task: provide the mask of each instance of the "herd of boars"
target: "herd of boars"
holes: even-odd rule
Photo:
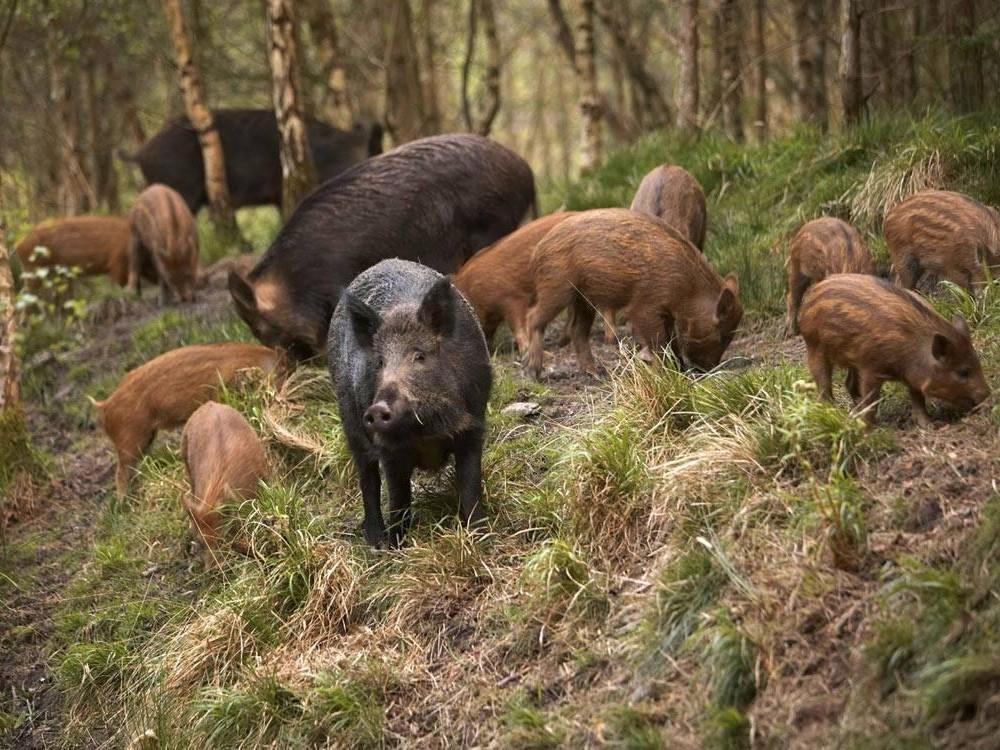
[[[561,311],[567,313],[566,335],[582,371],[596,371],[589,332],[598,314],[608,337],[616,337],[615,316],[627,319],[640,357],[653,363],[669,349],[677,366],[707,372],[718,366],[743,319],[739,279],[718,272],[702,252],[707,224],[705,194],[695,178],[678,166],[658,166],[643,179],[631,207],[538,215],[533,173],[525,160],[491,140],[471,134],[428,137],[358,162],[332,175],[302,202],[249,274],[231,270],[227,284],[237,311],[263,346],[227,342],[185,347],[163,354],[127,374],[107,401],[95,402],[98,420],[118,452],[117,491],[125,496],[136,464],[159,430],[184,426],[183,452],[191,489],[185,501],[194,533],[210,551],[220,539],[221,505],[252,494],[268,473],[266,454],[256,433],[237,411],[212,402],[221,387],[249,367],[283,376],[298,363],[326,356],[364,504],[363,536],[374,546],[398,546],[410,522],[411,476],[415,469],[436,470],[454,455],[457,506],[464,523],[482,521],[482,457],[491,374],[489,345],[501,322],[508,325],[527,372],[542,377],[545,329]],[[878,278],[870,250],[858,230],[838,218],[817,218],[803,225],[789,243],[787,333],[801,333],[820,397],[832,400],[832,369],[846,369],[846,391],[872,424],[882,383],[900,380],[909,389],[916,421],[928,425],[927,397],[971,410],[991,395],[964,319],[944,320],[914,289],[923,276],[953,281],[971,290],[985,278],[984,266],[1000,265],[1000,214],[963,194],[932,190],[913,195],[886,213],[885,232],[897,286]],[[197,271],[197,240],[192,213],[204,202],[198,161],[188,143],[188,168],[157,169],[171,140],[194,137],[173,122],[140,152],[144,173],[158,181],[140,195],[129,217],[71,217],[35,227],[16,249],[24,265],[73,264],[138,291],[141,277],[159,282],[162,296],[191,300]],[[274,189],[265,196],[243,193],[237,204],[276,201]],[[324,163],[349,164],[359,143],[344,136],[351,154]],[[388,489],[388,524],[380,506],[383,479]],[[230,172],[231,189],[250,179],[245,172]],[[220,117],[223,126],[240,113]]]

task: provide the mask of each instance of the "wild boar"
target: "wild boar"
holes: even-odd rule
[[[180,427],[202,403],[215,398],[221,383],[232,383],[240,371],[253,368],[269,373],[280,372],[284,365],[278,353],[269,348],[252,344],[228,342],[224,343],[188,346],[170,351],[155,358],[126,374],[115,390],[105,401],[94,401],[98,421],[116,448],[118,463],[116,474],[116,488],[120,498],[127,494],[134,467],[150,445],[159,430]]]
[[[555,226],[574,212],[559,212],[535,220],[477,253],[460,268],[454,279],[454,284],[472,305],[482,325],[487,341],[491,342],[498,326],[503,322],[507,323],[522,354],[527,351],[528,338],[526,326],[526,313],[532,302],[534,286],[530,270],[532,252],[539,241]]]
[[[892,262],[892,268],[898,285],[913,290],[925,274],[954,283],[968,290],[984,280],[983,262],[993,267],[1000,265],[1000,213],[961,193],[937,190],[925,190],[911,196],[891,209],[885,216],[884,231]]]
[[[571,333],[578,363],[584,371],[595,372],[588,336],[596,309],[623,309],[647,360],[669,342],[682,367],[686,361],[699,369],[709,369],[718,364],[743,316],[736,276],[721,277],[696,248],[659,219],[626,209],[598,209],[567,218],[550,231],[537,246],[531,263],[535,286],[535,301],[526,316],[530,339],[526,368],[537,378],[541,373],[544,328],[562,309],[573,306],[574,326]]]
[[[698,180],[682,167],[671,165],[661,165],[648,173],[641,182],[630,206],[631,210],[659,217],[675,228],[699,250],[703,250],[707,224],[707,214],[705,194]]]
[[[54,266],[78,267],[83,275],[93,275],[108,274],[114,282],[123,287],[128,282],[129,260],[130,223],[127,218],[111,216],[82,216],[47,221],[34,227],[17,245],[15,249],[25,270]],[[150,264],[140,269],[145,278],[156,281],[155,269]]]
[[[916,293],[898,288],[870,275],[839,274],[828,277],[806,291],[799,315],[799,325],[807,347],[807,363],[822,398],[832,400],[832,373],[834,366],[847,368],[846,388],[855,404],[865,410],[864,417],[869,424],[874,424],[879,393],[883,383],[891,380],[903,382],[909,390],[914,417],[921,426],[931,425],[925,403],[927,398],[939,399],[970,410],[991,395],[965,321],[957,315],[950,324]]]
[[[197,230],[193,216],[181,196],[166,185],[156,184],[144,190],[137,198],[130,212],[129,276],[128,289],[137,295],[140,291],[140,270],[144,262],[152,262],[159,278],[160,302],[166,305],[172,294],[184,302],[192,302],[197,281],[199,252]]]
[[[231,407],[210,400],[197,408],[186,423],[182,434],[181,451],[188,474],[191,489],[183,498],[184,505],[190,516],[192,533],[203,544],[206,564],[213,560],[213,550],[221,541],[222,505],[252,498],[256,494],[259,482],[268,477],[268,460],[262,443],[254,430],[240,413]]]
[[[328,350],[330,371],[336,390],[342,426],[358,472],[364,504],[363,533],[370,544],[397,546],[410,522],[411,476],[414,469],[437,470],[454,454],[460,518],[471,525],[483,520],[481,461],[485,430],[485,413],[491,385],[491,367],[486,342],[473,309],[447,279],[432,269],[404,260],[385,260],[360,274],[343,293],[330,326]],[[389,525],[387,533],[380,506],[380,463],[389,489]]]
[[[419,139],[367,161],[320,186],[301,203],[248,278],[232,272],[228,284],[238,312],[261,342],[287,350],[295,359],[306,359],[324,351],[330,319],[342,291],[359,273],[386,258],[396,257],[418,262],[443,273],[453,273],[478,250],[514,230],[535,202],[534,180],[530,167],[517,155],[487,138],[469,134],[456,134]]]
[[[787,264],[788,280],[786,334],[798,334],[797,317],[803,295],[808,287],[829,275],[840,273],[856,273],[874,275],[875,269],[870,250],[857,230],[849,224],[838,218],[825,217],[809,221],[800,228],[792,240]]]
[[[274,109],[220,109],[213,112],[215,124],[221,138],[228,190],[234,208],[259,205],[281,206],[282,174],[279,153],[279,137]],[[182,116],[168,123],[133,155],[119,152],[124,160],[137,162],[148,185],[159,183],[170,186],[182,196],[193,215],[208,202],[205,184],[203,156],[196,132],[187,118]],[[349,133],[312,119],[307,119],[307,133],[311,152],[319,180],[329,179],[382,150],[382,129],[377,123],[369,127],[358,125]]]

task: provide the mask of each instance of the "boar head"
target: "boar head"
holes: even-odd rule
[[[953,319],[954,336],[934,333],[931,344],[930,370],[922,379],[921,389],[925,396],[945,401],[964,409],[972,409],[990,397],[990,389],[984,377],[979,359],[972,345],[970,332],[966,321],[957,314]]]
[[[724,279],[721,291],[714,303],[714,309],[685,320],[678,320],[677,328],[683,354],[696,369],[709,370],[718,365],[724,352],[730,343],[742,318],[743,311],[739,298],[739,283],[736,275],[730,274]]]
[[[283,285],[269,281],[251,282],[234,269],[229,272],[228,287],[238,313],[259,341],[265,345],[284,351],[295,361],[303,361],[323,352],[325,347],[323,332],[317,332],[316,327],[295,311],[287,299]],[[263,294],[258,293],[259,287],[263,287]]]

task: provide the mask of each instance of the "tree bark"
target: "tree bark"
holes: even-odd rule
[[[742,104],[742,79],[740,73],[740,63],[739,44],[741,36],[741,22],[737,0],[720,0],[720,20],[724,40],[722,54],[722,106],[724,129],[733,140],[743,141],[744,133],[741,108]]]
[[[424,100],[426,105],[427,132],[432,133],[442,132],[442,121],[437,77],[438,45],[434,23],[434,12],[435,0],[422,0],[420,8],[420,25],[422,30],[423,52],[424,65],[421,70],[423,77]]]
[[[579,106],[582,120],[581,151],[580,165],[583,172],[593,170],[602,160],[602,135],[601,128],[602,106],[597,84],[596,54],[594,21],[595,13],[595,0],[581,0],[579,18],[576,31],[576,73],[579,85]]]
[[[753,129],[758,143],[766,140],[768,133],[768,112],[767,89],[768,65],[766,46],[766,0],[754,0],[754,69],[755,111]]]
[[[67,80],[66,68],[59,49],[51,42],[49,51],[50,87],[50,98],[55,111],[58,137],[58,159],[56,165],[56,202],[59,212],[68,215],[78,214],[96,203],[96,197],[87,177],[80,157],[79,138],[79,102]]]
[[[228,188],[221,140],[211,112],[206,104],[200,72],[194,61],[190,40],[179,0],[163,0],[163,6],[170,28],[187,116],[198,136],[203,158],[207,193],[213,222],[218,232],[227,238],[236,239],[240,237]]]
[[[500,48],[493,7],[491,0],[469,0],[468,30],[466,52],[463,63],[461,78],[461,88],[463,115],[467,129],[485,136],[489,134],[500,105]],[[484,33],[487,45],[486,78],[485,83],[488,103],[482,118],[476,121],[469,95],[469,87],[478,31],[478,22],[481,14]]]
[[[329,6],[328,0],[309,0],[303,6],[305,20],[318,57],[324,83],[320,109],[324,120],[334,126],[349,131],[354,123],[347,89],[347,78],[335,20]]]
[[[272,75],[274,105],[279,134],[279,152],[282,169],[282,210],[285,217],[289,217],[301,201],[316,186],[316,173],[309,147],[308,137],[302,104],[294,0],[266,0],[266,23],[269,63]]]
[[[576,69],[576,43],[573,36],[573,32],[566,18],[561,5],[560,0],[548,0],[548,6],[550,14],[555,26],[556,34],[556,41],[563,50],[574,69]]]
[[[795,36],[796,99],[800,120],[816,125],[825,130],[827,126],[827,109],[825,87],[825,31],[823,13],[823,3],[815,0],[795,0],[794,15]]]
[[[386,113],[387,125],[395,143],[399,144],[425,135],[426,121],[419,75],[419,64],[413,30],[412,15],[409,0],[387,0],[388,31],[386,49]]]
[[[948,56],[949,62],[949,84],[950,96],[954,107],[961,112],[973,111],[982,104],[984,87],[981,49],[970,39],[976,32],[975,0],[953,0],[947,14],[950,43]]]
[[[711,70],[709,72],[709,85],[706,100],[704,104],[706,117],[713,119],[716,117],[721,107],[723,93],[724,59],[723,49],[725,44],[723,24],[721,19],[720,2],[713,2],[709,7],[709,25]]]
[[[4,240],[6,226],[0,216],[0,413],[18,408],[20,404],[20,365],[15,345],[15,340],[17,327],[15,303],[15,293],[9,253]]]
[[[842,30],[840,68],[841,92],[845,121],[850,127],[861,121],[864,99],[861,65],[862,15],[861,0],[841,0]]]
[[[676,125],[680,130],[694,131],[698,130],[699,82],[699,67],[698,63],[699,47],[698,20],[698,0],[684,0],[681,6],[680,37],[680,91]]]

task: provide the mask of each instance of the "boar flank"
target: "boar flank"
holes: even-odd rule
[[[528,211],[534,207],[535,193],[531,169],[519,156],[492,141],[469,133],[422,138],[367,161],[320,186],[300,204],[250,275],[230,274],[229,287],[238,311],[260,342],[287,350],[299,360],[324,352],[331,315],[343,290],[361,272],[384,259],[395,257],[418,262],[443,273],[455,272],[472,254],[514,230]]]
[[[174,295],[183,302],[194,301],[194,291],[197,279],[199,250],[197,230],[193,216],[181,196],[168,186],[157,184],[144,190],[137,198],[130,212],[129,280],[128,287],[133,293],[140,293],[140,268],[147,263],[152,263],[159,278],[160,301],[163,305]]]
[[[254,430],[240,413],[228,406],[210,401],[198,407],[187,421],[182,434],[181,450],[190,482],[190,490],[183,498],[184,505],[190,516],[192,533],[202,543],[206,565],[213,560],[213,551],[221,539],[222,505],[252,498],[256,494],[258,483],[268,477],[268,463],[264,447]]]
[[[983,262],[995,268],[1000,262],[1000,213],[961,193],[937,190],[926,190],[913,195],[891,209],[885,216],[884,231],[892,262],[893,271],[898,285],[913,290],[924,275],[950,281],[968,290],[984,280]]]
[[[986,400],[990,394],[965,321],[958,316],[950,323],[936,313],[930,305],[915,293],[891,285],[870,275],[838,274],[829,277],[813,286],[806,292],[799,315],[799,325],[807,347],[807,364],[823,399],[832,400],[832,372],[835,365],[847,369],[845,385],[854,403],[865,410],[865,419],[873,425],[881,386],[886,381],[902,381],[909,390],[915,418],[923,427],[930,424],[925,403],[927,398],[942,400],[969,410]]]
[[[669,343],[682,366],[686,362],[705,371],[717,365],[742,317],[738,281],[732,274],[724,280],[692,244],[659,219],[626,209],[599,209],[570,216],[549,232],[537,246],[531,263],[535,284],[535,300],[527,319],[530,339],[527,367],[538,378],[542,367],[544,327],[564,308],[573,307],[572,338],[580,368],[590,372],[596,368],[587,338],[596,310],[623,310],[646,359]]]
[[[337,306],[329,331],[328,355],[343,429],[359,475],[364,505],[364,533],[370,545],[397,545],[410,522],[411,476],[415,469],[438,470],[453,453],[460,517],[464,523],[475,523],[483,519],[481,461],[485,430],[485,413],[491,385],[491,367],[486,342],[473,309],[445,277],[422,265],[400,260],[386,260],[360,274],[348,287]],[[389,489],[389,525],[387,533],[380,505],[381,468]]]
[[[671,165],[660,165],[644,176],[630,206],[632,210],[661,218],[678,231],[699,250],[703,250],[707,224],[707,212],[705,194],[698,180],[682,167]]]
[[[826,217],[809,221],[800,228],[792,240],[787,264],[788,280],[786,333],[791,334],[798,333],[797,318],[803,295],[808,287],[829,275],[840,273],[854,273],[874,275],[875,271],[870,251],[860,234],[853,226],[838,218]]]
[[[232,383],[240,371],[253,368],[269,373],[275,373],[282,364],[277,351],[259,345],[231,342],[227,343],[186,346],[163,354],[127,373],[113,393],[103,402],[94,402],[99,423],[115,447],[118,459],[116,486],[120,498],[126,495],[135,465],[150,445],[158,431],[182,426],[198,406],[215,397],[221,383]]]
[[[521,354],[526,353],[528,340],[526,325],[526,315],[534,293],[534,285],[530,267],[532,254],[537,244],[555,225],[574,213],[560,212],[536,219],[475,254],[455,275],[454,284],[472,305],[478,316],[488,342],[491,342],[498,326],[505,321],[509,327]]]
[[[15,249],[24,268],[30,270],[42,267],[63,266],[79,268],[83,275],[108,274],[114,282],[123,287],[128,281],[129,261],[130,224],[128,218],[107,216],[81,216],[48,221],[36,226],[17,244]],[[150,263],[141,269],[143,277],[156,281],[156,272]]]
[[[273,109],[222,109],[212,111],[222,144],[228,189],[234,208],[259,205],[281,206],[282,184],[278,130]],[[186,117],[180,117],[168,123],[134,155],[122,154],[126,160],[137,161],[148,185],[160,183],[170,186],[182,196],[193,214],[208,203],[205,182],[203,157],[196,132]],[[319,180],[323,181],[343,172],[371,155],[381,153],[381,127],[376,124],[370,127],[357,126],[349,133],[311,119],[307,119],[307,130],[310,148]]]

